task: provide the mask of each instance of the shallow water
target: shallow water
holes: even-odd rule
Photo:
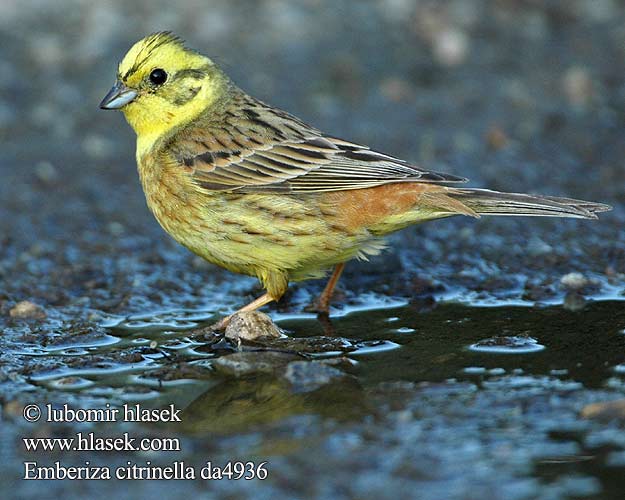
[[[329,334],[345,339],[344,349],[316,354],[325,358],[349,353],[358,363],[360,380],[366,384],[392,380],[408,380],[414,382],[440,382],[448,379],[477,380],[490,375],[551,375],[580,382],[586,387],[599,388],[610,378],[622,373],[622,364],[625,360],[625,307],[621,301],[592,302],[581,312],[570,312],[560,306],[538,307],[471,307],[455,303],[442,304],[427,312],[408,306],[356,311],[331,318],[331,327],[305,314],[275,314],[275,319],[288,336],[304,338]],[[53,358],[66,357],[81,357],[87,354],[105,356],[140,347],[154,351],[138,363],[101,363],[97,367],[61,368],[34,376],[33,381],[48,383],[70,376],[89,377],[94,385],[106,385],[108,377],[118,378],[120,373],[145,372],[171,362],[167,356],[174,355],[176,362],[196,361],[200,358],[210,359],[219,354],[197,350],[206,343],[184,335],[212,322],[213,313],[196,310],[173,310],[154,314],[134,315],[124,318],[111,317],[101,321],[105,332],[93,338],[78,337],[52,346],[23,345],[15,354]]]
[[[29,401],[68,402],[77,408],[140,403],[146,407],[165,407],[172,403],[183,410],[182,424],[125,424],[124,428],[139,434],[161,432],[184,439],[186,450],[170,457],[196,462],[209,450],[213,459],[239,457],[269,460],[275,476],[262,486],[286,494],[297,493],[281,483],[287,476],[299,477],[299,467],[312,468],[323,476],[325,468],[316,462],[322,457],[341,465],[336,479],[328,479],[330,490],[341,477],[359,478],[373,473],[397,495],[403,491],[406,473],[423,498],[436,498],[451,476],[490,498],[582,498],[622,498],[625,444],[621,422],[608,425],[579,417],[581,409],[594,402],[625,397],[625,308],[620,301],[600,301],[589,303],[582,312],[571,312],[559,307],[477,307],[445,302],[429,309],[408,305],[358,310],[333,318],[330,325],[296,314],[276,314],[280,325],[294,340],[280,339],[281,344],[235,348],[197,335],[198,328],[211,321],[212,313],[198,310],[173,310],[137,316],[103,318],[100,334],[80,335],[43,348],[34,343],[23,343],[9,356],[39,362],[28,374]],[[411,472],[380,466],[375,457],[391,454],[413,460]],[[218,360],[247,354],[240,377],[217,366]],[[44,432],[54,437],[82,429],[82,424],[55,424]],[[347,459],[335,440],[352,440],[355,455]],[[103,455],[83,453],[80,460],[103,462]],[[15,462],[23,460],[28,454],[18,449],[9,452]],[[359,453],[370,453],[371,463],[353,462]],[[18,434],[31,432],[30,426],[18,423]],[[360,478],[351,485],[353,495],[361,489]],[[239,495],[251,495],[252,490],[240,485]],[[475,478],[477,462],[483,470]],[[106,434],[110,428],[95,426]],[[435,473],[427,469],[436,462]],[[128,455],[135,462],[142,456]]]

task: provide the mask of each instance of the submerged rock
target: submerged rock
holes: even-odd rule
[[[321,361],[294,361],[288,364],[284,377],[291,385],[294,392],[311,392],[317,390],[323,386],[336,381],[346,376],[345,373]]]

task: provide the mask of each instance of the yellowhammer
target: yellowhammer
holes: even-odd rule
[[[146,36],[131,48],[118,67],[117,82],[99,105],[104,109],[121,109],[137,135],[136,161],[149,208],[166,231],[194,253],[228,270],[258,277],[267,293],[241,309],[249,311],[282,297],[289,282],[319,277],[334,266],[334,273],[317,303],[319,310],[327,312],[331,295],[346,261],[379,251],[385,235],[415,223],[457,215],[510,215],[596,218],[596,213],[611,209],[607,205],[579,200],[446,186],[467,181],[454,175],[427,170],[353,142],[327,135],[284,111],[269,106],[240,90],[210,59],[186,47],[181,40],[167,31]]]

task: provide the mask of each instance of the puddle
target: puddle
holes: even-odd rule
[[[101,331],[74,334],[49,345],[30,342],[9,354],[30,368],[26,383],[31,397],[71,402],[75,406],[134,403],[155,407],[174,403],[183,409],[184,421],[174,432],[191,440],[212,436],[219,456],[228,456],[235,441],[243,454],[270,456],[275,464],[311,449],[312,455],[330,453],[340,464],[351,463],[334,440],[347,439],[362,456],[375,456],[383,448],[417,467],[424,461],[437,460],[445,474],[465,475],[457,459],[480,464],[512,479],[520,474],[528,481],[549,483],[558,494],[553,498],[595,498],[619,484],[612,472],[620,467],[625,446],[613,435],[592,438],[592,424],[579,418],[581,407],[601,399],[625,397],[625,309],[621,302],[593,302],[580,313],[557,307],[470,307],[456,303],[443,303],[424,311],[403,301],[389,301],[379,308],[345,310],[328,324],[311,319],[305,314],[271,313],[290,336],[241,346],[216,336],[198,334],[198,329],[214,321],[212,311],[172,310],[125,317],[106,317],[100,324]],[[553,439],[554,433],[571,433],[563,442]],[[499,448],[512,441],[514,448]],[[492,422],[487,415],[501,415]]]
[[[427,312],[415,310],[401,302],[389,300],[379,308],[366,310],[356,307],[331,320],[333,333],[340,333],[340,337],[325,337],[324,325],[301,314],[271,314],[289,334],[291,340],[278,340],[274,348],[308,351],[313,357],[326,358],[347,355],[359,359],[361,381],[368,383],[390,380],[437,382],[452,378],[531,375],[546,375],[577,380],[589,387],[601,387],[611,377],[625,374],[625,338],[622,334],[625,315],[620,302],[595,302],[582,313],[569,312],[559,307],[530,308],[526,307],[469,307],[459,304],[442,304]],[[190,337],[188,333],[214,320],[212,312],[193,310],[170,310],[156,313],[104,319],[102,323],[108,333],[85,336],[77,335],[61,344],[17,350],[12,354],[59,360],[61,356],[85,361],[79,367],[63,366],[61,361],[55,368],[31,375],[32,380],[50,384],[56,380],[85,380],[86,386],[105,382],[107,377],[138,373],[172,363],[171,356],[179,363],[223,355],[227,352],[213,351],[206,342]],[[133,362],[116,362],[115,357],[135,349]],[[334,340],[318,343],[311,351],[311,341],[316,337]],[[62,390],[63,383],[54,388]]]

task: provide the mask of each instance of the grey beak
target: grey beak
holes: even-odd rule
[[[101,102],[99,106],[102,109],[119,109],[123,107],[134,100],[138,95],[136,91],[125,86],[121,81],[117,81],[115,84],[106,95]]]

